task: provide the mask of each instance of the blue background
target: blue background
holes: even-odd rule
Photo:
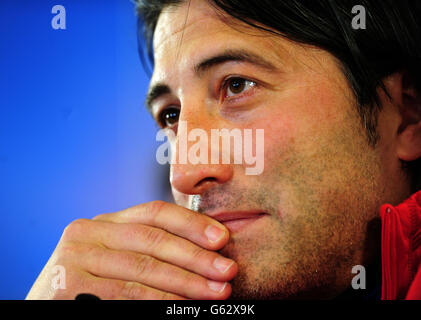
[[[159,145],[155,138],[157,127],[145,109],[143,102],[149,80],[140,63],[137,48],[135,5],[129,0],[0,0],[0,7],[0,177],[1,253],[0,276],[0,299],[24,299],[30,288],[54,249],[66,225],[78,218],[90,218],[98,214],[120,210],[147,201],[169,198],[167,168],[160,166],[155,159],[156,149]],[[66,12],[66,30],[54,30],[51,25],[53,5],[64,5]]]

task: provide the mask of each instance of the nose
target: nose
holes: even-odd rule
[[[218,184],[223,184],[227,182],[232,178],[233,172],[232,166],[223,164],[219,165],[215,165],[211,164],[207,165],[201,164],[173,164],[171,168],[170,183],[171,181],[172,188],[181,193],[188,195],[195,195],[204,193],[207,190]]]
[[[179,155],[178,160],[180,160],[181,154],[185,153],[184,161],[175,161],[171,164],[170,181],[173,190],[186,195],[196,195],[201,194],[216,185],[228,182],[233,177],[233,168],[231,164],[224,164],[219,161],[215,162],[211,161],[211,156],[214,152],[213,147],[215,147],[209,138],[204,139],[194,143],[186,141],[188,136],[196,130],[201,130],[201,138],[204,135],[209,136],[210,128],[205,128],[206,121],[203,118],[201,124],[193,127],[193,121],[188,122],[184,120],[179,123],[177,138],[177,142],[173,146],[178,151],[174,152]],[[206,156],[200,161],[195,161],[190,157],[193,147],[199,144],[201,152],[207,150]],[[188,127],[187,123],[191,124],[189,128]],[[180,147],[181,144],[185,147]],[[219,151],[217,153],[219,158]]]
[[[176,161],[171,164],[170,177],[170,181],[173,191],[186,195],[199,195],[203,193],[214,186],[228,182],[233,176],[233,166],[230,164],[225,164],[217,161],[218,165],[210,159],[214,147],[209,138],[211,131],[223,125],[219,119],[207,111],[215,108],[203,102],[203,97],[196,92],[201,92],[200,87],[196,90],[192,90],[182,101],[183,107],[180,112],[176,142],[171,146],[176,148],[176,154],[180,155],[184,149],[189,155],[186,155],[187,161]],[[207,150],[208,161],[201,161],[192,163],[190,160],[190,146],[197,143],[190,140],[190,134],[192,134],[201,141],[206,143],[199,145]],[[197,129],[201,130],[200,134],[194,135]],[[208,137],[202,140],[199,137],[205,135]],[[184,143],[182,142],[184,136]],[[179,148],[181,144],[183,147]]]

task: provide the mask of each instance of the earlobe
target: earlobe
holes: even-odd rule
[[[421,158],[421,92],[415,88],[414,83],[411,78],[407,73],[400,73],[400,84],[394,84],[401,88],[395,92],[400,92],[400,97],[397,99],[399,110],[401,117],[401,122],[397,133],[398,139],[397,151],[399,159],[409,162]]]
[[[407,125],[402,132],[399,133],[398,140],[398,151],[397,149],[399,159],[408,162],[414,161],[421,158],[421,120],[415,124]]]

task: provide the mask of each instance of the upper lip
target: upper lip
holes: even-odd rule
[[[218,212],[213,214],[209,214],[209,216],[216,220],[220,222],[224,222],[242,219],[256,218],[261,215],[265,215],[267,213],[260,211],[256,210],[250,211],[240,211],[222,212]]]

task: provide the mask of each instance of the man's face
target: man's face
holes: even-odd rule
[[[397,175],[384,160],[388,158],[387,141],[375,148],[369,146],[356,106],[355,99],[337,61],[327,52],[291,42],[281,37],[268,34],[234,21],[231,17],[218,13],[203,0],[165,8],[160,16],[154,36],[155,68],[151,84],[165,83],[171,90],[153,101],[152,112],[157,119],[165,109],[170,130],[177,131],[176,119],[188,122],[188,129],[201,128],[208,132],[212,129],[264,129],[264,172],[256,176],[244,174],[246,165],[235,164],[213,165],[174,164],[171,168],[171,181],[174,198],[179,205],[213,216],[221,212],[261,212],[266,214],[230,233],[230,242],[221,252],[239,263],[239,273],[232,283],[234,297],[251,298],[315,296],[320,297],[334,295],[351,285],[353,265],[372,263],[376,248],[377,234],[369,235],[368,230],[382,203],[399,201],[403,195],[387,187],[386,175],[392,178]],[[214,59],[203,68],[197,68],[204,60],[222,55],[225,59]],[[226,59],[227,52],[254,59]],[[178,142],[177,137],[172,143],[174,147]]]

